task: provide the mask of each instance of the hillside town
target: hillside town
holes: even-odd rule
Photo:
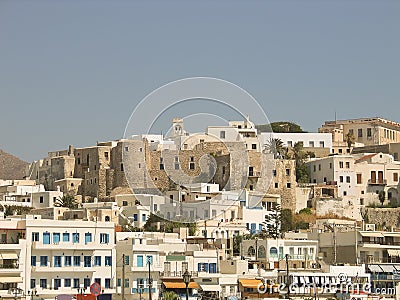
[[[168,135],[138,133],[120,140],[100,142],[80,149],[67,144],[65,149],[48,152],[48,156],[32,162],[26,167],[25,176],[20,178],[0,178],[0,299],[112,300],[173,299],[201,300],[276,299],[400,299],[400,123],[377,117],[327,121],[315,132],[303,132],[298,125],[288,122],[279,122],[263,125],[254,124],[249,117],[221,126],[207,126],[203,132],[186,132],[184,118],[174,118]]]

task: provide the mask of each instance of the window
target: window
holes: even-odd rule
[[[73,243],[79,243],[79,233],[73,233],[72,236]]]
[[[71,287],[71,279],[69,278],[65,278],[64,281],[64,287]]]
[[[208,263],[198,263],[198,271],[201,272],[208,272],[209,268],[208,269],[209,265]]]
[[[318,170],[321,171],[321,164],[318,165]]]
[[[39,202],[42,203],[44,203],[44,197],[42,196],[40,196]]]
[[[32,232],[32,241],[39,241],[39,232]]]
[[[108,152],[104,152],[104,156],[107,161],[109,157],[109,153]]]
[[[338,151],[341,155],[343,153],[343,149],[340,148]]]
[[[209,266],[209,273],[217,273],[217,268],[216,263],[210,263]]]
[[[360,173],[356,175],[357,177],[357,184],[362,184],[362,173],[361,175]]]
[[[286,169],[286,176],[290,176],[290,169]]]
[[[274,184],[275,189],[276,188],[280,187],[279,186],[277,182]]]
[[[350,176],[346,176],[346,182],[349,183],[350,183]]]
[[[61,279],[57,278],[55,279],[54,280],[54,289],[57,290],[61,287]]]
[[[32,289],[36,288],[36,280],[35,279],[31,279],[30,282],[30,288]]]
[[[158,211],[158,205],[157,204],[153,204],[153,210],[154,212]]]
[[[31,256],[31,266],[36,266],[36,256]]]
[[[126,278],[125,280],[124,287],[127,288],[129,287],[129,278]]]
[[[286,185],[287,188],[291,188],[291,183],[289,181]]]
[[[91,267],[91,256],[84,256],[84,267]]]
[[[46,267],[48,264],[48,256],[40,256],[40,266],[42,266]]]
[[[220,137],[221,139],[225,139],[225,131],[220,131]]]
[[[117,287],[120,287],[121,285],[121,278],[117,278]]]
[[[344,191],[343,194],[345,196],[347,196],[347,191]]]
[[[80,256],[74,256],[74,266],[80,266],[81,258]]]
[[[107,289],[108,287],[108,289],[111,288],[111,279],[109,278],[105,278],[105,283],[104,287]]]
[[[62,261],[61,263],[62,259],[61,256],[54,256],[54,267],[61,267],[62,265]]]
[[[320,141],[319,143],[321,148],[324,148],[325,146],[324,141]]]
[[[397,182],[398,180],[398,173],[393,173],[393,181]]]
[[[137,258],[137,267],[143,267],[143,255],[138,255]]]
[[[73,283],[74,283],[73,288],[79,288],[80,286],[80,279],[78,278],[74,278]]]
[[[112,257],[110,256],[105,256],[105,266],[112,266]]]
[[[92,241],[92,234],[90,233],[85,233],[85,244],[91,243]]]
[[[367,137],[372,137],[372,128],[367,128]]]
[[[358,137],[363,137],[363,130],[362,129],[358,129]]]
[[[275,168],[273,171],[272,169],[273,176],[276,177],[277,176],[277,172]]]
[[[47,279],[40,279],[40,288],[45,289],[47,288]]]
[[[343,161],[340,161],[339,164],[339,168],[343,168],[344,166],[344,165]]]
[[[133,214],[133,219],[134,221],[138,221],[138,214]]]
[[[194,156],[190,157],[189,169],[192,170],[196,169],[195,168],[194,157],[192,157]]]
[[[129,255],[126,255],[125,258],[125,265],[128,265],[129,266],[130,259]]]
[[[68,233],[63,233],[63,242],[69,242],[70,240],[70,234]]]
[[[145,222],[146,220],[146,214],[142,214],[142,221]]]
[[[340,178],[340,182],[343,183],[344,181],[343,180],[343,176],[338,177]]]
[[[351,168],[350,167],[350,162],[346,162],[345,164],[347,169]]]
[[[94,281],[94,282],[98,283],[101,287],[101,278],[95,278]]]
[[[43,244],[50,244],[50,234],[49,232],[45,232],[44,234],[43,232]]]
[[[70,256],[65,256],[64,259],[64,266],[67,267],[71,266],[72,264],[72,257]]]
[[[124,171],[124,167],[123,163],[121,163],[120,168],[121,171]]]
[[[59,244],[60,240],[60,233],[53,233],[53,244]]]
[[[94,259],[94,266],[101,266],[101,256],[95,256]]]
[[[105,233],[101,233],[100,236],[100,243],[103,243],[108,244],[109,242],[109,234]]]
[[[85,289],[89,287],[90,285],[90,278],[84,278],[84,287]]]
[[[314,141],[309,141],[309,147],[314,147]]]
[[[313,165],[313,172],[316,172],[316,165]]]
[[[255,150],[257,149],[257,145],[256,144],[252,144],[252,149]]]
[[[293,142],[291,141],[287,141],[287,143],[288,147],[292,147],[293,146]]]

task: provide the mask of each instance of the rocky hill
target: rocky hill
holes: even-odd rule
[[[28,164],[28,163],[0,149],[0,179],[23,179],[23,178],[25,174],[25,170]]]

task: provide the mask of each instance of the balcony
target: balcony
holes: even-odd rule
[[[369,179],[368,181],[368,185],[387,185],[387,181],[386,179],[380,180],[373,180]]]
[[[180,271],[163,271],[165,272],[160,272],[160,277],[170,277],[168,278],[177,277],[182,278],[184,272]],[[199,277],[198,276],[198,272],[196,271],[189,271],[190,275],[195,278]]]
[[[148,265],[145,265],[140,267],[138,266],[132,266],[131,269],[132,272],[148,272]],[[154,272],[161,272],[163,270],[163,266],[159,264],[152,264],[151,267],[151,271]]]
[[[52,273],[54,272],[58,273],[75,272],[96,272],[95,267],[72,266],[68,267],[62,266],[64,267],[44,266],[35,266],[37,267],[32,267],[32,272]]]
[[[0,274],[9,273],[20,273],[19,266],[18,262],[14,262],[16,263],[8,264],[0,264]]]
[[[257,178],[261,177],[261,172],[257,171],[249,171],[249,175],[247,176],[251,177],[255,177]]]
[[[113,249],[113,247],[112,243],[104,244],[95,243],[91,242],[86,244],[82,242],[83,243],[62,242],[58,243],[44,244],[41,242],[33,242],[32,245],[33,249],[38,250],[58,250],[61,248],[64,250],[84,250]]]

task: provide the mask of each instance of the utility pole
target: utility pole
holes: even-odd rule
[[[151,262],[149,257],[147,258],[148,264],[148,280],[149,296],[149,300],[152,300],[152,290],[151,292],[152,286],[151,269]]]
[[[121,279],[122,277],[121,288],[121,300],[125,300],[124,295],[125,297],[125,290],[124,292],[125,286],[125,254],[123,254],[122,257],[122,274]]]
[[[287,289],[288,287],[287,294],[287,298],[290,299],[290,285],[289,268],[289,254],[287,254],[285,255],[286,263],[286,268],[287,284]]]

